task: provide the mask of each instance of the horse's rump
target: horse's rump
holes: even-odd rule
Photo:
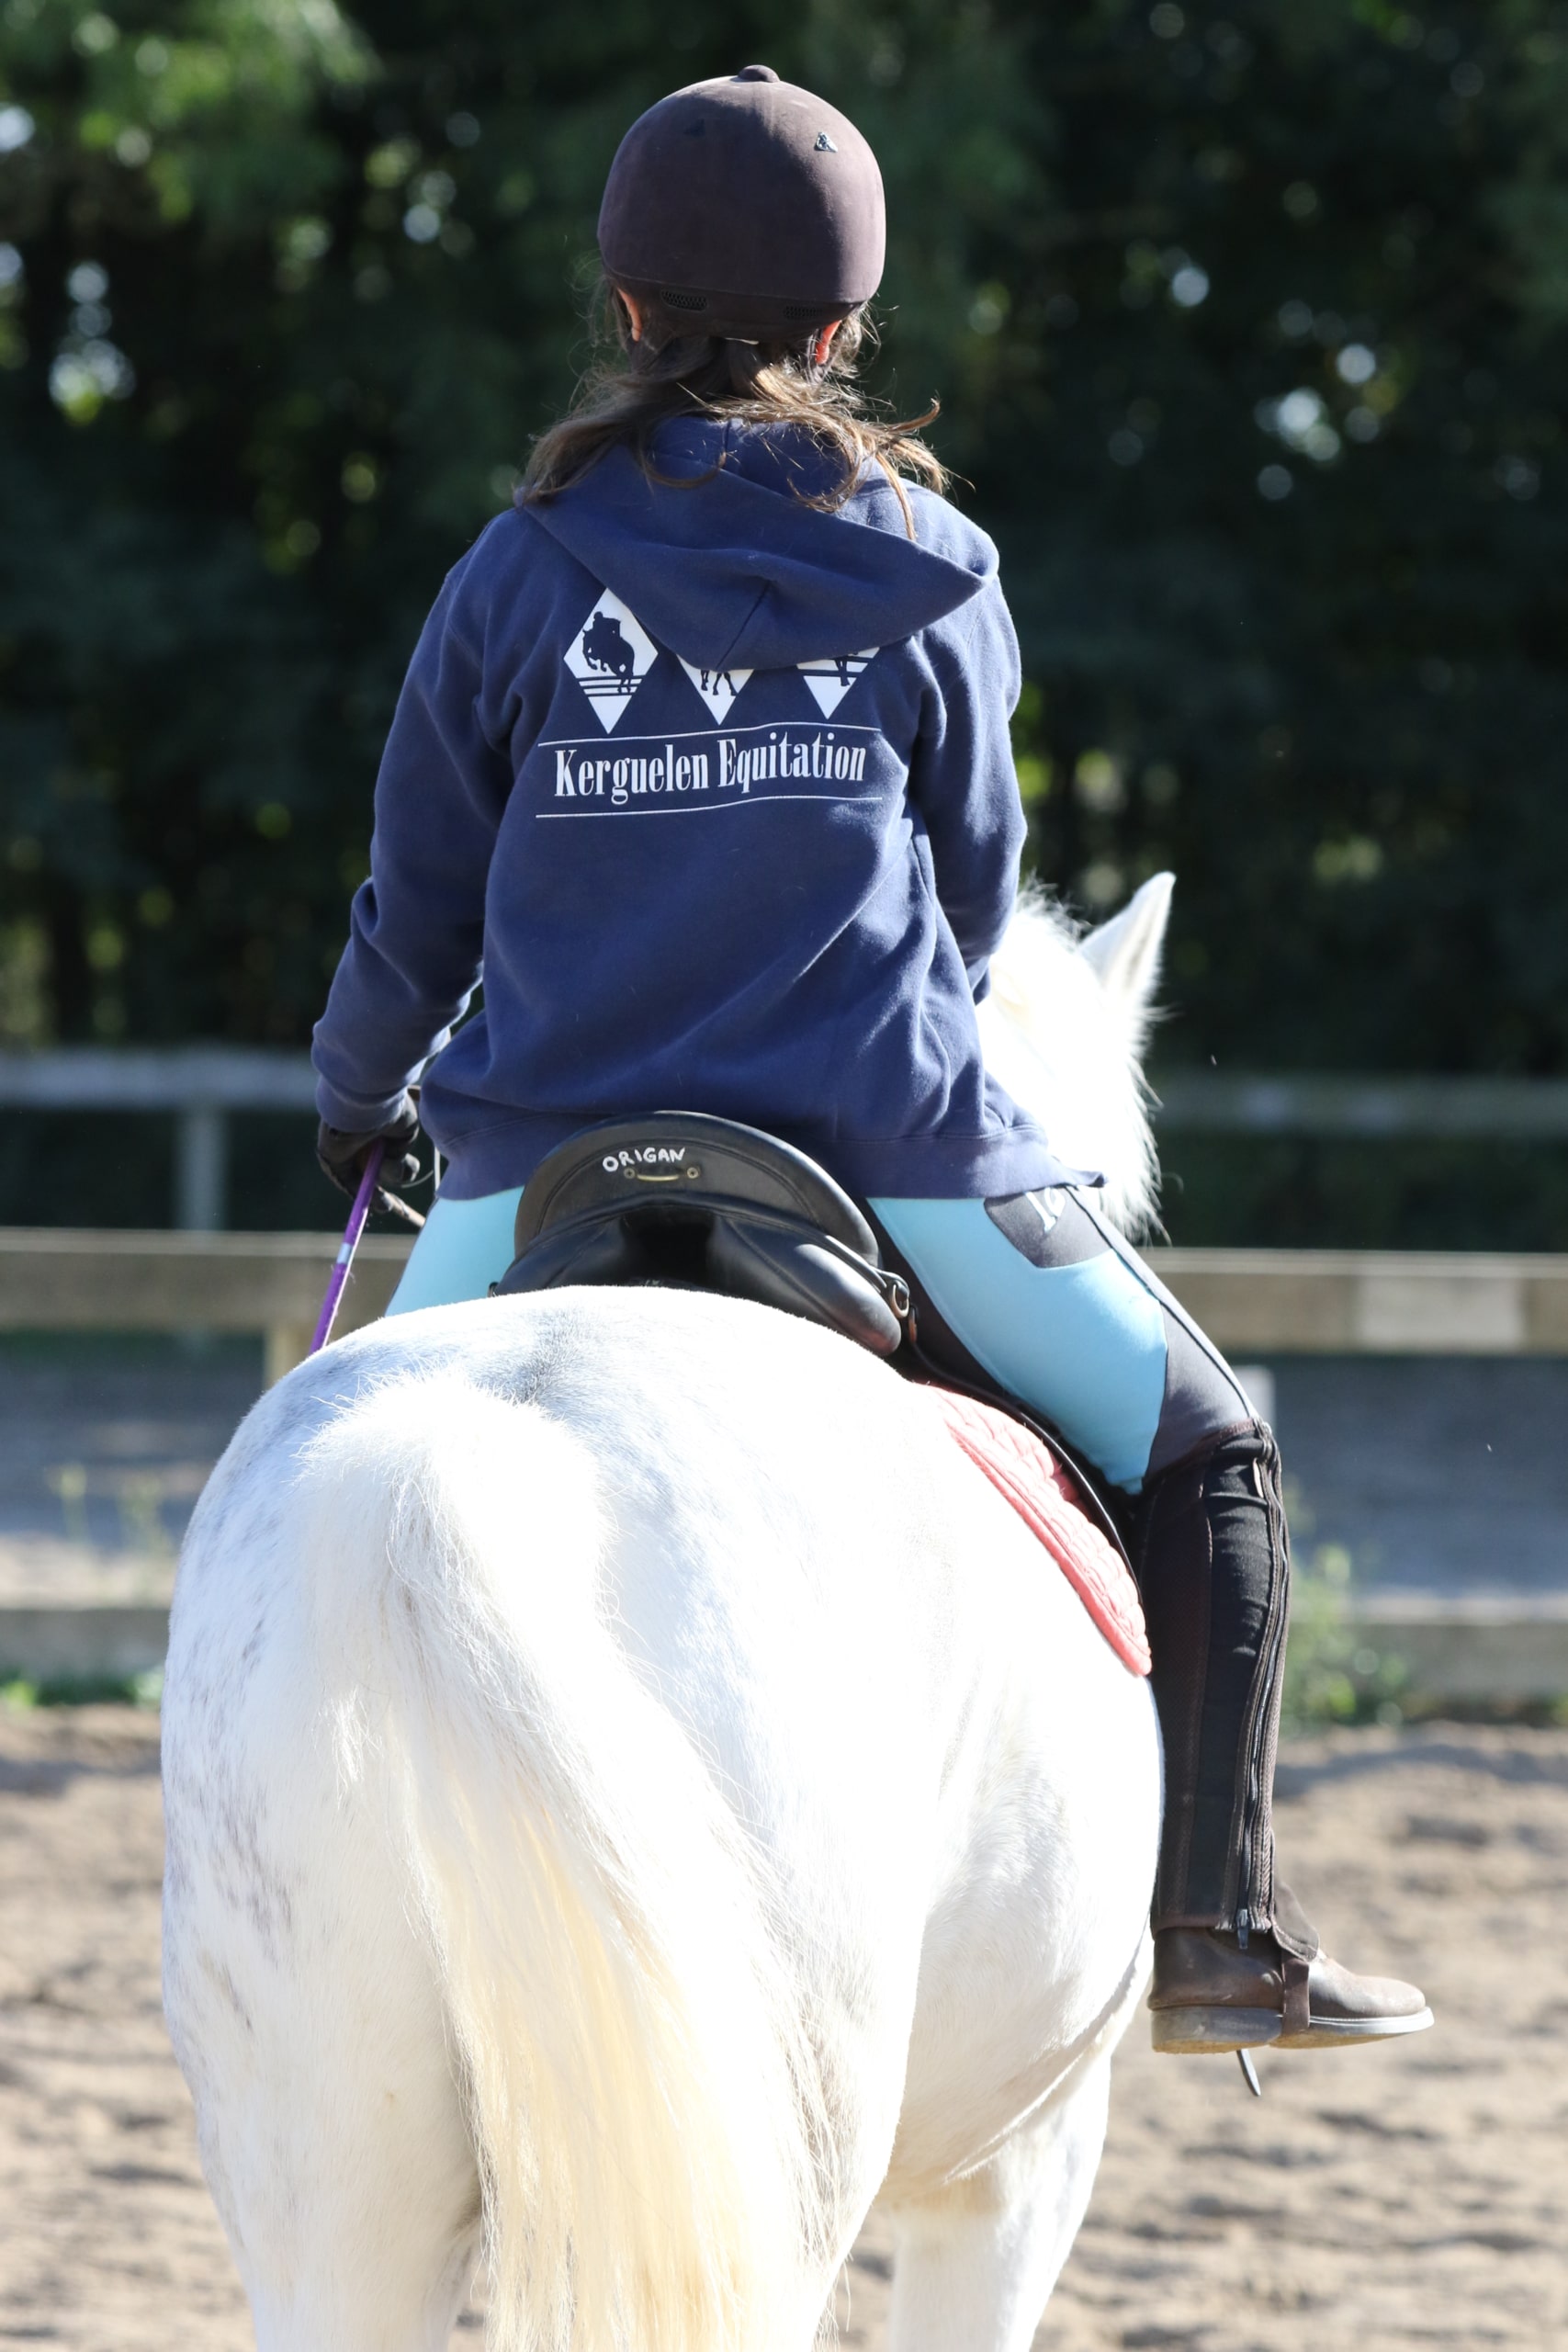
[[[1135,1975],[1156,1774],[1147,1690],[1119,1666],[1010,1511],[931,1427],[919,1394],[863,1352],[773,1311],[684,1293],[567,1292],[413,1315],[355,1335],[263,1399],[203,1498],[182,1566],[170,1664],[171,2015],[254,2307],[295,2314],[264,2336],[269,2352],[330,2340],[336,2198],[365,2175],[354,2135],[382,2099],[378,2057],[321,2089],[288,2073],[300,2007],[355,2004],[379,1955],[342,1926],[344,1875],[371,1865],[357,1823],[383,1812],[392,1826],[378,1916],[417,1918],[433,2024],[403,2006],[444,2075],[444,2030],[478,2164],[498,2285],[495,2342],[714,2352],[807,2344],[837,2256],[885,2174],[897,2194],[928,2195],[1069,2089]],[[294,1914],[288,2012],[247,1906],[258,1870]],[[257,1857],[246,1886],[231,1892],[222,1822],[242,1817]],[[261,2132],[239,2081],[281,2084]],[[271,2036],[263,2053],[243,2035],[223,1984]],[[322,2206],[303,2233],[294,2187],[304,2176]],[[225,1784],[220,1818],[204,1797],[217,1768]]]

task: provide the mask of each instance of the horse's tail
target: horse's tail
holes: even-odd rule
[[[330,1643],[344,1643],[360,1690],[340,1739],[341,1769],[360,1773],[384,1755],[433,1947],[483,2181],[494,2343],[592,2352],[758,2352],[809,2339],[831,2200],[820,2171],[826,2140],[803,2032],[760,1867],[694,1745],[613,1639],[601,1587],[609,1539],[590,1453],[561,1423],[449,1373],[389,1385],[356,1401],[315,1441],[306,1465],[320,1545],[312,1564]]]

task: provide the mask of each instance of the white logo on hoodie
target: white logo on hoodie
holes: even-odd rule
[[[657,650],[636,617],[621,601],[605,589],[565,653],[565,664],[582,686],[606,733],[615,729],[657,657]]]
[[[801,662],[797,666],[823,715],[829,718],[880,649],[873,648],[854,655]]]
[[[682,657],[681,666],[716,722],[727,717],[736,698],[752,674],[750,669],[705,669],[687,662]]]

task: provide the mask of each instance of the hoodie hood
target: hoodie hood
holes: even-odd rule
[[[910,540],[897,496],[874,465],[842,509],[829,513],[803,503],[835,479],[831,462],[804,431],[694,420],[665,424],[656,437],[653,459],[669,481],[650,481],[626,447],[611,450],[581,482],[525,510],[679,658],[707,667],[767,671],[901,642],[969,602],[997,575],[998,558],[993,543],[942,499],[914,486],[908,490],[918,536]]]

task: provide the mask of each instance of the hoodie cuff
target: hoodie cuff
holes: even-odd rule
[[[330,1084],[324,1078],[317,1077],[316,1104],[320,1117],[329,1125],[347,1134],[376,1134],[392,1125],[410,1107],[409,1089],[401,1087],[389,1096],[376,1097],[346,1095]]]

